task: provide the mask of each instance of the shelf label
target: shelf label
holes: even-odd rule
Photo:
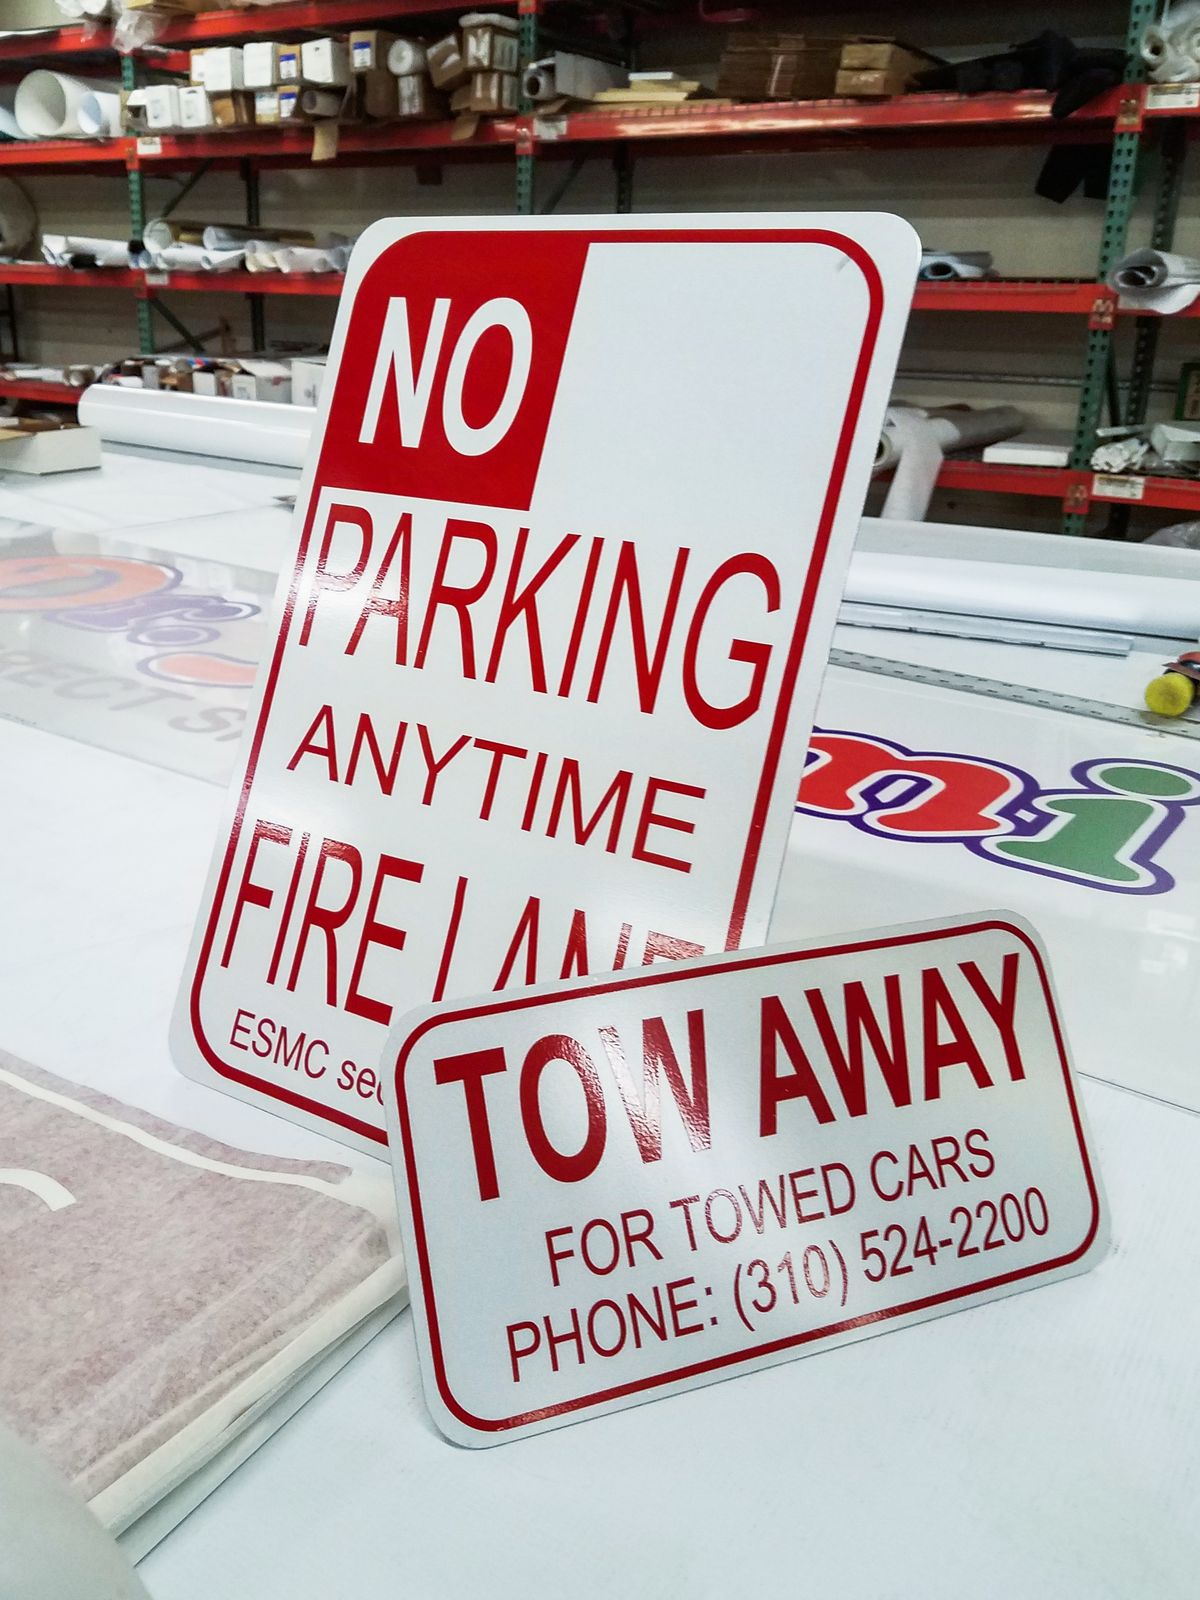
[[[1022,920],[999,913],[674,964],[651,974],[626,972],[426,1009],[403,1020],[385,1059],[393,1161],[426,1398],[439,1428],[458,1444],[490,1445],[793,1359],[1088,1270],[1107,1249],[1101,1194],[1041,944]]]
[[[144,280],[147,286],[169,286],[170,280],[170,276],[168,272],[157,271],[146,271],[144,275]]]
[[[374,224],[352,258],[295,530],[295,548],[276,598],[276,639],[260,680],[176,1015],[175,1052],[184,1071],[376,1151],[385,1141],[380,1058],[393,1018],[430,999],[730,948],[765,939],[827,650],[915,277],[919,246],[911,227],[893,216],[756,215],[552,220],[518,227],[498,219]]]
[[[136,143],[138,155],[156,156],[162,154],[162,138],[157,136],[138,136]]]
[[[1145,104],[1147,110],[1155,111],[1182,110],[1200,108],[1200,83],[1192,82],[1147,86]]]
[[[547,142],[556,140],[565,136],[567,129],[567,118],[563,116],[536,116],[533,120],[533,129],[535,137]]]
[[[1091,494],[1093,498],[1130,501],[1141,501],[1144,497],[1146,480],[1142,477],[1097,473],[1092,476]]]

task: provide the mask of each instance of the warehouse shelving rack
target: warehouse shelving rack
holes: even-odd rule
[[[343,127],[332,166],[498,160],[513,161],[517,214],[536,210],[538,172],[572,162],[539,209],[551,211],[580,164],[594,153],[612,156],[616,211],[630,211],[635,157],[639,149],[658,155],[835,149],[851,142],[871,148],[1096,140],[1113,141],[1114,153],[1095,280],[921,284],[913,304],[920,311],[1076,315],[1087,323],[1073,451],[1067,468],[1004,468],[967,460],[948,461],[938,483],[948,489],[1046,497],[1062,502],[1064,530],[1081,534],[1094,502],[1111,507],[1108,531],[1121,533],[1130,503],[1192,511],[1200,509],[1200,484],[1173,478],[1113,479],[1090,472],[1089,462],[1106,404],[1114,422],[1144,421],[1161,318],[1135,314],[1132,362],[1122,395],[1116,367],[1114,329],[1126,316],[1104,279],[1124,251],[1138,176],[1151,146],[1160,154],[1152,242],[1163,249],[1172,241],[1189,130],[1200,116],[1200,85],[1173,92],[1144,84],[1137,47],[1143,29],[1160,11],[1159,0],[1129,0],[1125,82],[1063,119],[1053,119],[1049,94],[906,95],[883,101],[832,101],[610,110],[590,109],[546,117],[524,102],[515,118],[484,119],[471,139],[457,138],[451,122]],[[258,172],[310,164],[314,153],[311,129],[261,129],[211,134],[0,144],[0,172],[124,174],[128,183],[132,237],[139,237],[145,218],[144,182],[147,175],[189,173],[189,188],[208,170],[237,170],[245,180],[248,222],[258,221]],[[132,88],[142,70],[186,70],[186,50],[224,42],[332,31],[381,22],[424,23],[459,14],[462,0],[295,0],[264,11],[215,11],[169,21],[152,48],[121,63],[124,84]],[[246,294],[256,346],[265,343],[265,300],[275,295],[337,296],[341,279],[234,273],[216,275],[109,270],[86,272],[33,265],[0,266],[0,285],[124,289],[135,295],[141,350],[153,353],[156,310],[178,331],[184,326],[162,299],[162,291]],[[111,33],[104,25],[67,25],[30,41],[0,39],[0,73],[32,58],[56,65],[112,51]],[[565,0],[518,0],[522,59],[536,58],[542,15],[555,11],[578,22],[582,8]],[[54,385],[7,383],[0,393],[50,400]]]

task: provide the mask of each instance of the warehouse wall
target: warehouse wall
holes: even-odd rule
[[[1076,196],[1060,206],[1037,197],[1032,189],[1047,146],[1040,141],[1016,146],[916,149],[843,147],[800,154],[667,157],[637,154],[634,189],[636,211],[888,208],[908,217],[931,248],[990,248],[1004,277],[1093,276],[1099,244],[1101,203]],[[1026,410],[1034,426],[1070,426],[1086,330],[1080,317],[922,314],[913,316],[896,393],[922,403],[1010,401]],[[310,223],[354,233],[374,216],[462,212],[509,214],[513,203],[512,161],[449,161],[422,174],[405,166],[264,173],[261,210],[265,222]],[[1028,38],[1050,26],[1082,42],[1116,43],[1124,36],[1124,0],[1060,0],[1053,8],[1027,0],[1012,4],[906,3],[804,5],[795,12],[814,33],[892,33],[954,57]],[[25,353],[38,359],[107,360],[135,345],[134,305],[127,294],[63,290],[21,294]],[[41,176],[27,182],[46,230],[123,234],[128,227],[123,176]],[[643,50],[642,65],[692,69],[712,83],[725,27],[655,32]],[[280,297],[266,301],[272,341],[301,347],[324,342],[333,323],[334,302]],[[229,295],[180,295],[171,303],[192,327],[207,332],[226,324],[228,348],[247,348],[250,327],[244,302]],[[614,188],[610,161],[601,155],[591,160],[558,208],[563,212],[612,211]],[[244,198],[234,175],[207,176],[185,205],[187,214],[240,221]],[[1058,512],[1050,503],[987,507],[975,496],[942,504],[944,514],[1051,526]],[[1158,407],[1181,362],[1195,353],[1195,322],[1168,326],[1160,346]],[[1180,248],[1200,253],[1200,228],[1193,187],[1185,200],[1179,233]],[[175,180],[153,179],[148,190],[151,215],[175,190]],[[540,193],[549,192],[563,168],[551,159],[541,166]],[[1148,202],[1131,236],[1134,245],[1147,237]],[[161,324],[165,346],[174,336]]]

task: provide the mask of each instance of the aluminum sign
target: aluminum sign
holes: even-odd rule
[[[399,1024],[388,1054],[392,1149],[426,1395],[439,1428],[458,1443],[488,1445],[787,1360],[1087,1270],[1107,1248],[1102,1202],[1043,950],[1028,926],[1006,912],[795,946],[690,960],[652,973],[614,975],[420,1011]]]
[[[315,454],[298,501],[297,553],[276,597],[277,637],[264,670],[176,1012],[175,1055],[184,1071],[376,1151],[385,1140],[379,1056],[392,1017],[426,1000],[760,943],[767,929],[822,669],[911,294],[918,248],[911,228],[891,216],[750,216],[379,223],[359,243],[341,306]]]

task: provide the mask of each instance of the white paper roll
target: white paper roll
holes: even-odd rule
[[[78,119],[81,133],[86,137],[116,137],[121,131],[121,104],[119,94],[90,91],[84,98],[79,108]]]
[[[1108,283],[1123,299],[1134,307],[1169,314],[1188,308],[1200,294],[1200,260],[1145,247],[1129,253],[1119,261],[1109,274]]]
[[[98,265],[104,267],[126,267],[130,265],[128,241],[86,236],[48,236],[55,241],[56,252],[63,257],[84,256],[93,256]]]
[[[990,252],[941,252],[927,251],[922,253],[919,275],[923,280],[935,281],[972,280],[984,278],[992,271],[993,258]]]
[[[254,462],[298,468],[305,463],[314,413],[306,407],[137,389],[129,390],[110,384],[95,384],[83,392],[79,408],[79,422],[96,429],[104,441],[183,452],[222,459]]]
[[[535,103],[545,102],[554,98],[557,94],[553,61],[549,60],[533,63],[526,69],[523,79],[523,89],[525,97]]]
[[[245,251],[240,249],[216,252],[202,251],[202,265],[204,270],[214,272],[224,272],[238,269],[243,265],[245,258]]]
[[[205,270],[206,251],[199,245],[173,242],[162,248],[154,251],[154,265],[157,270],[200,271]]]
[[[282,249],[274,253],[276,262],[280,270],[286,274],[327,273],[335,270],[335,263],[330,252],[308,247],[291,247]]]
[[[276,253],[264,250],[248,250],[245,254],[245,266],[248,271],[258,273],[270,272],[279,270]]]
[[[404,39],[397,39],[390,48],[387,60],[387,68],[393,75],[400,76],[407,75],[423,71],[427,64],[427,53],[424,45],[417,41]]]
[[[888,410],[877,460],[876,472],[895,463],[895,471],[881,515],[891,519],[923,521],[946,453],[985,445],[1017,434],[1025,424],[1023,414],[1013,406],[1002,406],[973,409],[949,407],[926,412],[920,408],[896,406]]]
[[[264,242],[267,248],[272,248],[277,244],[300,245],[312,245],[316,242],[314,236],[310,231],[299,229],[279,229],[265,228],[260,225],[250,226],[230,224],[204,226],[201,242],[206,249],[214,251],[245,247],[253,250],[255,241]]]
[[[80,110],[87,97],[98,92],[112,94],[118,91],[119,86],[113,82],[83,80],[43,69],[28,74],[18,86],[14,106],[16,122],[23,136],[31,138],[48,137],[82,137],[83,131],[79,119]]]

